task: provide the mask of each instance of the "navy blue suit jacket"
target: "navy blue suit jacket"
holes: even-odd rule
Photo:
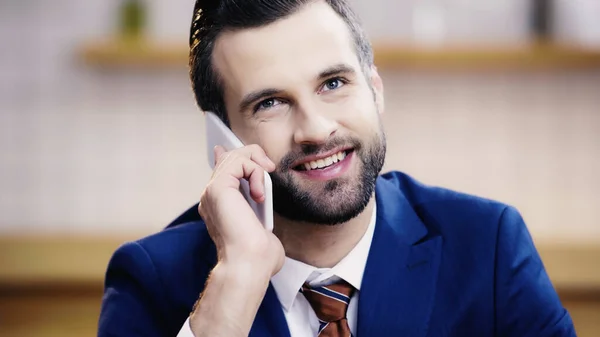
[[[492,201],[439,188],[426,186],[399,172],[391,172],[379,177],[376,184],[377,221],[359,297],[357,336],[409,336],[413,337],[444,336],[469,337],[474,336],[576,336],[569,313],[563,307],[548,277],[521,216],[514,208]],[[216,260],[215,248],[194,206],[161,232],[138,241],[125,244],[114,253],[108,267],[98,333],[100,337],[163,336],[176,336],[192,309]],[[273,287],[269,286],[251,329],[250,336],[290,336],[285,319]]]

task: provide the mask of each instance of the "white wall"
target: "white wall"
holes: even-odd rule
[[[146,233],[157,230],[197,199],[210,174],[205,160],[202,117],[194,105],[185,69],[144,73],[132,71],[100,71],[86,67],[74,56],[75,49],[82,41],[109,34],[114,24],[111,18],[118,1],[90,1],[56,0],[51,2],[33,1],[0,2],[0,39],[3,44],[0,60],[0,233]],[[600,79],[597,73],[544,75],[508,74],[500,76],[384,73],[388,100],[386,123],[390,141],[387,169],[403,169],[425,181],[501,199],[522,209],[536,237],[554,239],[600,239],[600,183],[599,179],[600,127],[598,115]],[[517,24],[522,1],[453,1],[449,9],[458,13],[448,17],[450,22],[457,22],[448,34],[456,41],[484,41],[488,35],[501,42],[524,40],[525,25]],[[407,17],[410,2],[354,0],[373,38],[409,40],[413,33]],[[152,1],[151,0],[152,34],[159,37],[186,40],[193,1]]]
[[[441,44],[511,44],[526,42],[528,38],[528,21],[529,14],[528,1],[518,0],[405,0],[401,1],[387,0],[351,0],[362,19],[365,27],[373,39],[419,43],[428,41],[419,41],[419,37],[423,37],[428,40],[429,35],[436,35],[438,30],[442,30],[441,34],[444,39]]]
[[[384,74],[389,103],[386,123],[390,145],[387,167],[401,169],[431,184],[436,184],[496,199],[514,205],[521,211],[537,239],[551,241],[584,241],[597,242],[600,238],[600,79],[600,70],[575,73],[536,74],[452,75],[413,73]]]
[[[600,1],[596,0],[554,0],[554,11],[553,20],[555,25],[556,39],[562,43],[571,44],[593,48],[600,48]]]

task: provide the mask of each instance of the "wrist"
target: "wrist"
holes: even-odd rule
[[[214,277],[224,282],[235,284],[242,284],[246,287],[264,287],[266,289],[273,274],[273,269],[270,263],[256,259],[240,258],[236,259],[231,258],[222,260],[214,267],[211,278]]]
[[[254,264],[239,261],[226,263],[221,261],[213,269],[201,297],[196,304],[190,318],[190,328],[195,336],[247,336],[257,311],[269,285],[270,277],[264,268],[255,268]]]
[[[270,279],[273,275],[277,273],[281,267],[282,257],[269,251],[259,252],[227,250],[220,256],[218,265],[221,265],[223,269],[235,274],[236,273],[240,274],[243,276],[266,278]]]

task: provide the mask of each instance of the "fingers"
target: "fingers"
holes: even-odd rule
[[[259,145],[251,145],[246,148],[249,154],[250,159],[256,162],[266,170],[270,172],[274,171],[276,167],[275,163],[272,161],[270,159]]]
[[[244,166],[245,176],[249,177],[247,179],[249,183],[250,194],[253,200],[258,203],[262,203],[264,201],[265,197],[264,176],[264,172],[263,168],[257,165],[250,161],[248,161],[243,164]]]
[[[250,145],[245,147],[227,152],[221,145],[214,148],[216,170],[213,174],[213,179],[219,181],[218,184],[225,187],[239,188],[239,179],[244,179],[249,182],[250,192],[252,199],[259,203],[263,202],[265,198],[264,177],[264,171],[275,171],[275,165],[267,156],[263,149],[257,145]],[[225,175],[224,179],[220,179]]]
[[[236,158],[235,156],[239,155],[247,158],[259,165],[268,172],[272,172],[277,168],[274,162],[270,160],[264,151],[259,145],[254,144],[237,149],[227,152],[223,147],[218,145],[213,149],[214,153],[215,162],[215,166],[222,165],[227,162]]]
[[[264,151],[260,146],[256,144],[252,144],[236,150],[232,151],[244,156],[255,162],[261,166],[269,172],[275,170],[276,166],[268,157]]]

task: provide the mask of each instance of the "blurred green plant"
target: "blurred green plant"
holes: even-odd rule
[[[147,21],[147,11],[145,0],[124,0],[120,7],[119,14],[119,31],[121,38],[128,40],[137,40],[143,38],[145,32]]]

